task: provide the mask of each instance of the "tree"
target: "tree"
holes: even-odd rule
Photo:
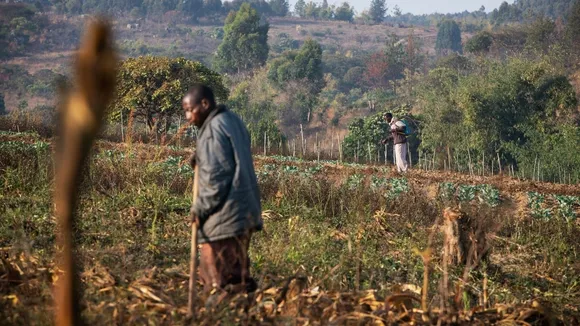
[[[404,77],[403,71],[407,68],[413,70],[418,68],[420,57],[414,44],[408,44],[407,50],[398,36],[392,34],[387,37],[384,49],[371,55],[366,62],[366,66],[365,73],[363,77],[369,89],[375,89],[386,90],[391,86],[391,82]],[[415,38],[411,39],[413,43]]]
[[[350,6],[348,2],[343,2],[341,6],[337,8],[336,9],[334,16],[336,20],[342,21],[346,21],[350,22],[353,20],[354,16],[354,8]]]
[[[535,20],[528,26],[527,31],[526,46],[531,49],[547,52],[550,47],[555,41],[556,27],[555,22],[550,19],[543,16],[540,16]]]
[[[207,15],[215,15],[220,14],[223,10],[223,4],[221,0],[204,0],[203,7],[203,12]]]
[[[399,6],[397,5],[395,5],[393,9],[393,15],[398,18],[402,16],[402,12]]]
[[[274,15],[277,16],[283,17],[288,15],[289,9],[289,4],[287,0],[269,0],[269,4]]]
[[[272,81],[281,89],[285,90],[289,96],[288,107],[283,110],[283,118],[285,121],[296,122],[297,115],[304,122],[310,121],[312,110],[317,104],[318,96],[325,84],[322,67],[322,47],[315,41],[309,38],[298,51],[288,51],[282,56],[271,61],[269,65],[268,74],[268,78]]]
[[[302,18],[305,16],[305,10],[306,4],[304,0],[299,0],[295,3],[294,10],[295,15],[296,15]]]
[[[204,4],[203,0],[180,0],[178,5],[176,9],[182,12],[190,17],[193,22],[197,21],[201,17],[203,17],[204,13]],[[169,6],[164,6],[163,13],[166,12]],[[211,6],[215,6],[213,3]],[[158,1],[161,2],[163,1]]]
[[[449,50],[454,52],[461,53],[463,52],[462,48],[461,31],[459,25],[453,20],[446,20],[440,23],[435,48],[440,54],[449,51]]]
[[[271,61],[268,72],[268,78],[276,83],[282,89],[287,82],[295,80],[305,80],[310,89],[312,94],[318,94],[324,86],[323,72],[322,67],[322,49],[319,43],[311,39],[307,39],[298,51],[288,51],[282,56]]]
[[[307,3],[304,9],[304,18],[317,18],[319,15],[320,11],[320,7],[318,7],[318,5],[312,1],[311,1]]]
[[[491,14],[490,18],[493,24],[498,25],[504,24],[510,22],[517,21],[521,20],[522,16],[522,11],[515,5],[511,5],[504,1],[497,10],[496,8]]]
[[[333,19],[334,15],[334,6],[329,6],[327,0],[323,0],[322,4],[319,11],[319,17],[324,20],[328,20]]]
[[[386,5],[386,0],[372,0],[371,5],[369,11],[370,16],[374,23],[378,24],[382,22],[388,9]]]
[[[358,67],[353,67],[348,70],[344,76],[343,80],[341,81],[349,88],[357,88],[361,86],[363,75],[364,77],[365,69],[362,67],[360,67],[356,66]]]
[[[568,18],[568,23],[566,27],[566,31],[565,32],[568,43],[578,52],[580,52],[580,1],[576,1],[572,7],[569,13]]]
[[[493,43],[493,38],[492,34],[486,31],[484,31],[477,34],[467,41],[465,47],[465,51],[469,53],[477,54],[481,54],[488,53]]]
[[[366,62],[366,67],[364,75],[364,79],[368,86],[372,89],[386,89],[389,85],[389,64],[387,58],[382,51],[372,54]]]
[[[145,57],[130,58],[123,61],[118,72],[116,96],[111,106],[111,118],[118,118],[123,111],[128,116],[127,112],[132,111],[135,118],[147,124],[151,131],[159,130],[159,122],[168,122],[171,117],[181,112],[181,99],[186,92],[193,84],[202,83],[212,88],[217,99],[224,101],[228,98],[228,89],[224,86],[222,76],[199,63],[181,58],[174,59],[163,57],[143,56]]]
[[[217,51],[217,55],[214,64],[219,71],[232,73],[250,70],[256,67],[263,66],[267,59],[269,50],[267,41],[268,37],[269,26],[267,22],[262,22],[256,10],[252,8],[249,3],[243,3],[238,12],[231,12],[226,19],[224,29],[224,38]]]
[[[5,106],[4,95],[2,94],[0,94],[0,115],[4,115],[7,114],[6,108]]]

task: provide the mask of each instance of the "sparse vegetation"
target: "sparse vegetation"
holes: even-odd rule
[[[579,226],[574,218],[536,218],[539,205],[518,202],[519,191],[526,185],[513,180],[476,185],[462,184],[469,177],[446,176],[458,185],[456,196],[446,197],[429,192],[429,184],[436,186],[439,175],[417,172],[403,178],[394,177],[383,169],[364,166],[307,163],[280,158],[259,157],[256,161],[263,201],[266,231],[253,238],[251,255],[254,273],[261,276],[263,291],[254,304],[243,299],[237,303],[251,305],[246,318],[230,309],[201,313],[208,323],[218,320],[236,322],[242,317],[255,321],[285,322],[293,297],[302,311],[310,311],[308,319],[325,321],[353,314],[357,306],[328,308],[329,315],[314,312],[317,304],[306,299],[312,295],[332,301],[334,291],[361,291],[358,298],[372,294],[368,302],[377,302],[403,288],[408,295],[419,296],[424,270],[422,259],[413,252],[432,246],[433,257],[427,286],[431,309],[438,310],[442,262],[438,259],[444,235],[434,231],[445,206],[461,204],[462,220],[467,228],[474,228],[480,221],[489,226],[484,229],[490,248],[486,259],[468,271],[467,284],[459,295],[461,308],[478,306],[484,292],[488,308],[500,303],[519,304],[534,296],[541,305],[550,305],[556,316],[570,322],[579,313],[573,309],[579,303],[575,288],[578,278],[577,253],[580,248],[576,236]],[[189,202],[192,171],[182,164],[188,152],[135,144],[131,148],[101,141],[85,174],[82,190],[77,238],[83,271],[85,317],[91,324],[138,323],[145,320],[155,323],[175,323],[182,320],[187,291],[188,227],[184,220]],[[51,145],[34,134],[17,134],[2,132],[0,150],[2,178],[0,245],[5,262],[0,273],[14,283],[0,283],[2,318],[12,323],[50,324],[52,277],[58,275],[51,258],[54,253],[54,222],[50,208],[52,180]],[[555,212],[554,216],[571,216],[579,212],[578,198],[569,196],[578,188],[544,186],[541,197],[557,199],[540,203],[543,210]],[[258,307],[268,305],[270,287],[284,286],[286,277],[297,276],[290,289],[299,286],[301,294],[291,292],[282,297],[286,307],[262,310]],[[449,280],[453,284],[464,278],[462,265],[449,268]],[[378,318],[396,318],[378,313]]]
[[[411,15],[396,6],[389,12],[384,0],[373,0],[371,7],[356,15],[348,2],[336,5],[298,0],[292,13],[286,0],[254,1],[145,1],[115,2],[42,0],[32,4],[0,3],[0,260],[0,320],[10,324],[51,324],[52,306],[51,285],[60,275],[54,264],[53,160],[57,86],[69,83],[69,63],[84,25],[100,10],[116,17],[117,48],[123,58],[109,121],[85,173],[79,196],[80,218],[75,233],[82,270],[84,316],[89,324],[179,324],[184,321],[187,292],[188,226],[186,222],[193,171],[184,161],[197,132],[182,121],[180,97],[195,81],[211,85],[219,100],[240,116],[250,132],[259,177],[266,230],[253,238],[251,258],[261,288],[255,295],[235,297],[213,311],[201,309],[200,319],[207,324],[317,324],[382,323],[390,324],[422,323],[543,324],[554,318],[567,325],[579,322],[579,249],[580,115],[578,110],[580,2],[532,0],[505,3],[488,15],[486,8],[454,14]],[[382,117],[386,111],[413,124],[408,147],[412,173],[400,176],[391,172],[392,144],[382,144],[387,127]]]

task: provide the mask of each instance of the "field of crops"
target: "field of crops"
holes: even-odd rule
[[[211,311],[201,308],[198,322],[209,325],[242,323],[297,324],[405,323],[432,324],[440,322],[479,323],[539,324],[558,320],[566,324],[578,323],[580,316],[580,186],[521,181],[500,176],[486,177],[418,170],[399,176],[388,166],[371,166],[324,161],[309,162],[283,157],[256,157],[256,166],[261,190],[265,231],[253,236],[251,249],[252,271],[259,281],[259,292],[232,298]],[[75,238],[82,270],[83,314],[90,324],[175,324],[184,321],[187,298],[189,239],[188,214],[193,170],[183,163],[189,152],[178,148],[99,142],[83,180]],[[51,324],[53,307],[51,285],[60,275],[53,262],[55,250],[55,221],[52,210],[53,164],[51,142],[32,133],[0,133],[0,259],[0,319],[12,324]]]

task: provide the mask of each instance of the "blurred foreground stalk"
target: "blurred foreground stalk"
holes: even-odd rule
[[[73,229],[78,189],[83,169],[95,137],[100,129],[106,109],[112,97],[115,85],[117,58],[112,45],[112,33],[107,21],[100,20],[92,23],[85,36],[74,65],[75,88],[61,92],[60,105],[60,123],[56,162],[57,162],[55,198],[54,199],[58,224],[57,235],[58,269],[62,272],[56,284],[56,310],[55,323],[60,326],[81,324],[79,283],[74,254]]]

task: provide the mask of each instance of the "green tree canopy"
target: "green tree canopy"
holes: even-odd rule
[[[306,80],[313,93],[317,94],[324,87],[324,83],[322,67],[322,49],[319,43],[311,39],[307,39],[299,50],[295,51],[289,51],[279,58],[272,60],[269,66],[268,74],[268,78],[281,87],[284,87],[285,83],[295,80]]]
[[[549,147],[545,142],[551,139],[561,139],[574,140],[574,132],[559,136],[567,128],[575,129],[574,111],[576,107],[576,96],[572,86],[565,77],[546,61],[530,62],[524,59],[512,58],[506,62],[496,61],[487,61],[479,63],[478,70],[467,75],[450,68],[438,68],[431,71],[426,79],[416,89],[424,120],[422,131],[422,147],[435,150],[445,147],[455,151],[471,150],[471,154],[479,153],[489,157],[501,156],[503,161],[520,164],[528,164],[531,155]],[[570,144],[549,143],[554,149],[542,155],[550,156],[562,146],[574,146]],[[559,160],[563,162],[568,159],[563,157]],[[528,148],[525,154],[523,148]]]
[[[370,16],[373,21],[373,22],[377,24],[382,22],[388,9],[387,5],[386,4],[386,0],[372,0],[371,5],[369,11]]]
[[[269,4],[274,15],[277,16],[283,17],[288,15],[289,11],[289,2],[286,0],[269,0]]]
[[[305,12],[306,2],[303,0],[297,0],[294,7],[294,14],[299,17],[303,17],[305,16]]]
[[[353,20],[354,16],[354,8],[350,6],[351,5],[347,2],[343,2],[341,6],[337,7],[334,14],[335,19],[341,21],[346,21],[350,22]]]
[[[436,50],[440,53],[451,51],[455,52],[462,53],[462,48],[461,31],[459,25],[453,20],[446,20],[440,23],[437,37],[436,42]]]
[[[315,19],[313,18],[318,18],[320,13],[320,8],[315,2],[311,1],[309,1],[306,5],[304,9],[304,15],[301,17],[306,18],[310,18]]]
[[[204,4],[202,0],[179,0],[177,8],[180,12],[181,11],[191,18],[193,21],[197,21],[197,19],[203,16]],[[169,9],[170,6],[166,6],[165,10]]]
[[[483,54],[488,53],[493,43],[493,38],[492,34],[486,31],[484,31],[477,34],[471,38],[466,42],[465,49],[466,52],[476,54]]]
[[[566,31],[565,31],[568,42],[577,53],[580,53],[580,1],[576,1],[569,12],[568,16],[568,23],[566,27]]]
[[[123,61],[118,72],[118,83],[115,98],[111,106],[111,114],[113,119],[119,117],[122,111],[126,112],[132,111],[135,118],[146,123],[150,129],[154,130],[158,122],[169,118],[181,112],[181,100],[185,93],[193,84],[202,83],[212,88],[218,100],[225,101],[228,96],[228,89],[224,86],[222,76],[206,67],[201,63],[179,58],[175,59],[163,57],[143,56],[145,57],[130,58]]]
[[[251,7],[249,3],[243,3],[238,12],[231,12],[226,19],[224,29],[225,34],[222,42],[219,46],[214,64],[219,71],[234,73],[252,69],[264,65],[268,57],[269,48],[267,43],[268,37],[269,26],[267,22],[261,22],[260,18],[256,10]]]
[[[298,51],[287,51],[282,56],[271,61],[268,68],[268,79],[274,83],[280,90],[284,90],[289,95],[290,99],[287,107],[282,110],[283,120],[292,123],[298,122],[298,120],[305,122],[309,121],[313,109],[316,105],[318,100],[318,96],[325,84],[322,67],[322,47],[315,41],[309,38]]]

